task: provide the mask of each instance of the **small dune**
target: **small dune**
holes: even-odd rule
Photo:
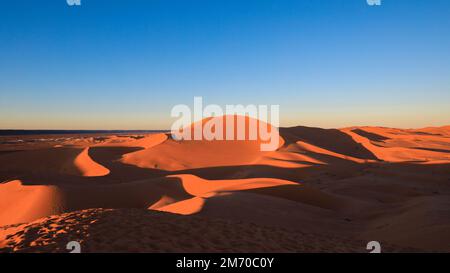
[[[200,212],[207,199],[208,198],[225,193],[254,189],[271,187],[275,187],[283,185],[298,185],[294,182],[277,179],[260,178],[248,179],[222,180],[210,180],[202,179],[193,175],[175,175],[170,177],[181,179],[184,190],[191,195],[195,197],[167,205],[161,206],[159,202],[150,207],[152,209],[186,215]]]
[[[92,159],[89,155],[89,147],[87,147],[75,158],[74,163],[75,166],[82,176],[90,177],[103,176],[107,175],[110,171],[108,169],[92,160]]]
[[[6,154],[0,158],[0,163],[2,166],[2,171],[9,173],[31,175],[29,174],[40,175],[63,175],[88,176],[103,176],[108,174],[109,170],[92,160],[92,159],[89,155],[89,148],[66,148],[56,147],[56,148],[25,151],[20,151],[12,153]]]
[[[159,133],[157,134],[152,134],[140,137],[126,136],[128,137],[120,137],[114,136],[106,139],[101,143],[94,145],[97,147],[139,147],[145,149],[153,147],[158,145],[162,143],[168,139],[167,134],[163,133]]]

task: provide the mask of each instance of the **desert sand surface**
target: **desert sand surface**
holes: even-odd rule
[[[214,253],[219,252],[287,252],[365,252],[364,242],[356,241],[348,241],[342,245],[342,238],[320,235],[301,231],[293,232],[289,229],[259,225],[252,223],[215,218],[208,218],[197,215],[186,216],[140,209],[92,209],[52,216],[26,224],[11,226],[4,229],[0,228],[0,236],[8,237],[1,246],[4,252],[67,252],[66,243],[75,240],[81,243],[81,251],[86,253],[99,252],[106,253],[117,252],[122,253],[127,252],[138,253],[161,252],[165,253],[178,252]],[[404,251],[413,252],[417,250],[386,245],[385,249],[390,252],[400,252]]]
[[[384,252],[450,252],[450,126],[418,129],[401,129],[377,127],[353,127],[338,129],[299,127],[280,128],[280,145],[276,151],[259,151],[261,140],[212,141],[204,140],[176,141],[167,133],[118,135],[22,136],[0,136],[0,252],[67,252],[66,245],[71,240],[81,242],[83,252],[367,252],[366,245],[368,241],[380,241]]]

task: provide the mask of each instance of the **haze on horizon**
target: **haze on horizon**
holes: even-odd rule
[[[154,0],[150,1],[98,0],[83,0],[80,7],[68,7],[65,0],[51,1],[33,1],[17,0],[3,2],[0,11],[0,129],[168,129],[174,120],[170,115],[171,108],[178,104],[192,105],[194,96],[202,96],[205,104],[280,104],[281,126],[302,125],[329,128],[366,125],[408,128],[450,125],[450,0],[383,0],[380,7],[370,6],[363,0],[278,1],[274,0],[218,1]]]

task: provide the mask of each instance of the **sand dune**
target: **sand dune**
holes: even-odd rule
[[[197,177],[192,175],[175,175],[174,177],[180,178],[183,184],[185,190],[192,195],[202,197],[209,197],[213,196],[218,193],[223,192],[227,192],[247,190],[251,189],[271,187],[285,185],[297,185],[296,183],[279,179],[261,178],[246,179],[224,180],[218,180],[210,181],[203,179]]]
[[[292,184],[296,183],[277,179],[266,179],[260,178],[256,179],[220,180],[210,181],[191,175],[176,175],[118,184],[100,185],[69,185],[49,186],[25,186],[19,181],[13,181],[0,184],[1,193],[5,198],[0,204],[5,211],[0,219],[2,225],[15,224],[32,220],[45,216],[64,211],[71,211],[92,208],[147,208],[181,214],[192,214],[200,211],[206,199],[222,193]],[[12,201],[17,199],[19,203]]]
[[[378,159],[389,162],[415,162],[429,162],[437,161],[444,162],[450,160],[450,150],[448,150],[448,144],[449,140],[446,137],[433,135],[425,135],[417,134],[415,130],[411,132],[402,130],[379,128],[364,128],[364,130],[360,129],[352,130],[344,129],[343,131],[352,137],[356,141],[372,152]],[[373,135],[371,137],[363,134],[362,131]],[[379,138],[374,137],[375,135]]]
[[[247,117],[243,120],[244,124],[243,128],[244,132],[243,136],[245,140],[206,140],[203,129],[207,126],[209,122],[217,122],[216,126],[226,126],[228,118],[234,119],[234,125],[233,130],[234,135],[233,139],[237,139],[238,135],[238,121],[236,116],[224,116],[226,117],[211,118],[195,123],[190,128],[183,128],[183,131],[191,132],[191,137],[194,138],[196,128],[199,126],[202,140],[193,140],[177,141],[170,138],[160,145],[124,155],[122,161],[124,163],[138,166],[142,168],[151,168],[171,171],[218,166],[231,166],[252,164],[268,152],[261,152],[261,144],[267,142],[262,139],[259,134],[255,136],[255,139],[250,139],[249,129],[253,121],[256,122],[256,126],[267,126],[270,130],[271,126]],[[226,139],[226,129],[220,132],[222,139]],[[284,142],[280,136],[280,146]],[[164,153],[164,156],[159,156]]]
[[[271,187],[274,187],[284,185],[298,185],[292,182],[278,179],[261,178],[226,180],[219,180],[209,181],[193,175],[177,175],[168,177],[178,177],[182,182],[184,190],[188,193],[195,197],[167,205],[161,206],[159,201],[155,206],[155,204],[150,207],[152,209],[186,215],[200,212],[204,205],[207,199],[225,193],[230,193],[238,191]]]
[[[160,169],[170,171],[174,171],[197,168],[203,168],[215,166],[229,166],[250,164],[261,157],[262,153],[259,148],[259,144],[255,142],[251,143],[239,141],[193,141],[179,142],[172,140],[167,140],[166,142],[153,148],[135,152],[124,155],[122,162],[126,164],[135,165],[142,168],[149,168]],[[161,156],[163,153],[165,156]]]
[[[160,134],[155,134],[139,136],[113,136],[105,139],[100,143],[99,143],[94,146],[107,147],[138,147],[146,149],[156,146],[162,143],[168,139],[168,135],[163,133],[158,133]]]
[[[92,177],[99,176],[103,176],[109,174],[110,171],[108,169],[92,160],[90,156],[89,155],[89,148],[87,147],[75,158],[74,163],[75,167],[81,172],[82,176]]]
[[[22,151],[12,153],[8,153],[0,157],[1,171],[10,174],[46,174],[88,176],[103,176],[108,174],[109,170],[92,160],[92,159],[89,155],[89,147],[81,149],[77,148],[70,148],[56,147],[58,148],[44,149],[40,150]]]
[[[57,188],[49,186],[24,186],[21,181],[16,180],[4,184],[0,184],[0,226],[8,225],[10,224],[28,222],[50,215],[60,213],[63,211],[61,204],[61,196]]]
[[[261,139],[251,140],[176,141],[168,134],[72,136],[59,139],[48,137],[49,140],[20,142],[5,140],[0,148],[0,227],[0,251],[64,251],[65,240],[79,235],[89,251],[289,251],[365,251],[364,241],[378,240],[393,250],[450,251],[450,207],[448,203],[450,195],[450,127],[414,129],[402,129],[375,127],[352,127],[340,129],[325,129],[300,127],[280,128],[280,144],[277,150],[264,152],[260,150]],[[222,238],[215,238],[208,230],[216,225],[236,226],[235,234],[243,243],[235,245]],[[34,234],[35,230],[60,231],[69,219],[68,230],[48,236],[33,235],[31,240],[22,234]],[[166,241],[160,233],[180,233],[178,229],[187,231],[175,243]],[[278,234],[271,239],[260,244],[261,237],[249,235],[255,228],[267,235]],[[116,241],[116,234],[133,234],[137,225],[142,234]],[[165,225],[164,231],[148,223],[158,220]],[[208,235],[200,242],[195,232],[197,228]],[[146,247],[139,246],[135,241],[142,237],[146,238]],[[305,240],[308,246],[296,244],[295,240]],[[112,246],[105,242],[110,239],[115,242]],[[100,228],[95,224],[104,221]]]
[[[344,155],[328,150],[319,147],[314,145],[309,144],[305,142],[299,141],[297,141],[296,144],[300,150],[304,150],[304,151],[313,153],[318,154],[326,155],[332,157],[338,158],[351,161],[358,163],[362,163],[367,162],[369,161],[357,158],[350,156]]]
[[[3,154],[0,158],[1,171],[6,174],[16,175],[31,174],[59,174],[82,175],[82,173],[74,163],[76,158],[82,150],[78,148],[48,148],[43,149],[24,151],[20,151]]]

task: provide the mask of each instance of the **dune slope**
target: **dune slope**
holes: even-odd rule
[[[211,219],[198,216],[179,216],[160,212],[132,209],[111,210],[93,209],[64,214],[43,219],[27,224],[6,228],[0,228],[0,252],[60,252],[67,253],[66,244],[71,241],[78,241],[81,245],[81,252],[87,253],[94,252],[204,252],[320,252],[324,250],[331,252],[366,252],[360,242],[316,234],[219,219]],[[410,250],[396,247],[386,246],[386,250],[390,252],[406,251]],[[130,229],[134,232],[122,232]],[[42,236],[47,233],[51,236]]]

